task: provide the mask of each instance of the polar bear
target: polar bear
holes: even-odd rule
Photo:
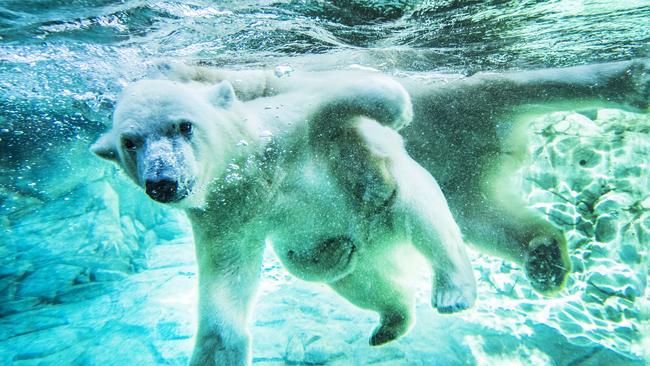
[[[370,337],[370,345],[380,345],[404,335],[414,322],[414,295],[398,279],[400,268],[396,260],[401,246],[410,244],[429,261],[434,278],[430,303],[441,313],[451,313],[471,307],[476,300],[476,285],[460,231],[439,186],[429,172],[408,156],[401,136],[395,131],[411,123],[413,112],[410,97],[401,84],[384,76],[350,72],[324,88],[320,85],[268,96],[254,96],[254,87],[247,86],[252,94],[240,93],[247,101],[240,102],[229,80],[213,84],[144,79],[126,88],[115,109],[112,128],[92,146],[94,154],[117,163],[152,199],[185,210],[192,224],[199,269],[199,327],[191,364],[245,365],[250,363],[250,340],[247,325],[257,284],[265,241],[270,241],[283,264],[295,275],[306,280],[325,282],[354,305],[378,312],[381,322]]]
[[[594,108],[611,107],[641,112],[647,111],[650,95],[650,60],[638,60],[560,68],[502,73],[480,73],[470,76],[414,72],[398,79],[411,96],[414,110],[414,121],[401,131],[409,155],[436,178],[462,231],[465,240],[480,251],[498,256],[521,265],[524,269],[531,285],[539,293],[552,296],[563,288],[571,268],[566,240],[562,232],[526,206],[511,178],[528,156],[525,118],[520,117],[560,110],[571,110],[589,115]],[[206,67],[192,67],[179,64],[165,64],[162,72],[177,80],[211,82],[230,79],[241,98],[252,99],[329,87],[333,80],[348,80],[360,77],[357,71],[294,72],[290,77],[277,77],[272,70],[223,70]]]

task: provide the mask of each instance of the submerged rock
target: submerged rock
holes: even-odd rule
[[[17,292],[17,297],[42,297],[48,299],[53,299],[59,292],[68,290],[73,284],[78,275],[82,272],[82,268],[73,265],[63,264],[53,264],[55,265],[45,266],[40,268],[28,276],[21,282]]]
[[[82,338],[89,334],[86,330],[72,328],[63,326],[52,328],[26,334],[20,337],[13,338],[7,341],[13,352],[13,361],[37,360],[44,357],[61,351],[72,346]]]
[[[120,271],[101,269],[95,269],[90,275],[90,280],[98,282],[115,281],[119,281],[125,279],[128,275],[125,273]]]
[[[595,228],[595,240],[602,242],[608,242],[613,241],[617,237],[619,230],[619,223],[616,217],[606,214],[598,217],[596,221]]]
[[[620,211],[629,207],[634,204],[634,198],[630,193],[622,192],[610,191],[599,197],[597,201],[594,204],[594,213],[598,215],[607,214]]]

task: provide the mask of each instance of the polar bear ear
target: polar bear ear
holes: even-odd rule
[[[236,97],[234,90],[229,81],[223,81],[209,88],[207,94],[209,101],[216,107],[223,108],[225,109],[231,106],[234,101],[235,101]]]
[[[92,145],[90,149],[93,153],[102,158],[111,161],[117,161],[118,156],[114,140],[112,135],[110,132],[103,135]]]

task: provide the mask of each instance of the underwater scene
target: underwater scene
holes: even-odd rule
[[[558,0],[217,1],[195,0],[0,0],[0,365],[265,365],[491,365],[642,366],[650,363],[650,305],[648,248],[650,233],[650,1]]]

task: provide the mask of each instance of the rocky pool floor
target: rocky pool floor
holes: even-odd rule
[[[316,364],[339,365],[548,365],[643,365],[644,361],[628,359],[603,347],[579,347],[571,344],[561,335],[545,325],[535,325],[531,335],[517,337],[507,332],[500,332],[472,321],[472,309],[461,316],[439,316],[423,302],[418,306],[417,323],[411,332],[399,341],[375,348],[368,346],[368,338],[377,321],[374,314],[355,308],[338,297],[328,287],[292,279],[285,274],[274,259],[267,255],[262,285],[252,326],[254,365]],[[147,257],[148,269],[128,277],[118,272],[102,272],[90,286],[75,286],[75,290],[59,297],[58,304],[44,304],[3,317],[0,324],[0,364],[8,365],[185,365],[190,357],[195,329],[196,269],[191,239],[176,239],[151,248]]]

